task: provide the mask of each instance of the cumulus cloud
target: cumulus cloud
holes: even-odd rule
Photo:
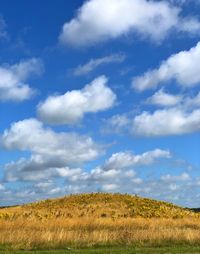
[[[200,91],[193,95],[183,94],[175,94],[167,93],[163,88],[154,94],[150,97],[146,99],[145,103],[150,104],[157,106],[156,109],[145,110],[140,113],[131,114],[127,114],[115,115],[108,119],[104,121],[105,125],[103,129],[103,133],[113,133],[113,132],[122,134],[127,133],[131,134],[135,136],[144,136],[149,137],[177,135],[196,133],[200,132]]]
[[[74,71],[74,75],[76,76],[79,76],[88,74],[94,70],[98,67],[105,64],[114,63],[121,63],[125,60],[126,56],[123,54],[115,54],[107,56],[100,58],[92,59],[87,63],[83,65],[79,65]]]
[[[133,119],[132,131],[133,135],[137,135],[153,137],[157,136],[178,135],[199,132],[200,130],[200,110],[195,108],[192,112],[188,112],[178,107],[173,108],[158,110],[152,113],[150,112],[144,112]]]
[[[26,99],[28,99],[34,94],[34,90],[30,87],[28,83],[26,83],[29,78],[33,75],[37,75],[41,73],[43,69],[43,66],[41,60],[34,58],[28,60],[19,62],[19,63],[13,65],[5,64],[0,66],[0,74],[1,78],[0,83],[0,100],[3,101],[9,101],[7,100],[16,101],[22,101]]]
[[[139,154],[135,154],[131,152],[121,152],[114,154],[102,164],[90,170],[82,167],[84,163],[96,159],[102,152],[102,148],[95,144],[93,140],[89,137],[72,133],[56,132],[51,129],[46,127],[39,121],[35,119],[28,119],[11,124],[10,128],[4,131],[1,137],[1,147],[6,150],[15,150],[30,153],[30,157],[27,156],[16,161],[13,161],[5,165],[5,170],[3,180],[7,186],[12,182],[28,182],[33,186],[23,191],[18,189],[12,196],[13,191],[6,189],[0,185],[0,191],[2,195],[1,202],[13,202],[14,199],[23,202],[56,196],[63,195],[67,193],[102,191],[119,191],[126,192],[131,190],[135,192],[140,188],[143,183],[143,179],[139,177],[135,170],[140,166],[149,167],[153,164],[157,163],[162,159],[171,159],[171,155],[170,151],[157,149]],[[6,199],[8,195],[13,197],[13,200]],[[59,178],[59,184],[57,184]]]
[[[99,166],[95,168],[90,171],[85,171],[79,168],[72,170],[68,168],[63,168],[59,170],[61,175],[67,179],[69,185],[75,184],[76,185],[81,184],[82,186],[86,185],[86,188],[91,188],[92,191],[96,190],[107,191],[115,191],[123,188],[128,185],[130,187],[142,185],[143,181],[132,168],[136,169],[139,166],[149,167],[153,164],[157,163],[162,159],[171,159],[171,155],[170,151],[156,149],[151,151],[148,151],[142,154],[136,155],[131,152],[121,152],[114,154],[106,160],[104,164]],[[118,188],[116,190],[114,186]]]
[[[162,89],[158,91],[154,94],[154,95],[147,99],[146,103],[161,106],[174,106],[178,104],[183,100],[183,96],[179,95],[174,95],[166,92]]]
[[[153,198],[177,203],[177,204],[189,207],[199,207],[199,179],[192,178],[190,175],[186,176],[187,173],[182,173],[179,175],[169,175],[165,181],[162,176],[157,179],[149,178],[143,180],[135,175],[135,172],[133,177],[131,172],[125,171],[120,174],[116,177],[109,177],[107,180],[91,181],[86,180],[78,181],[79,173],[76,174],[76,181],[72,182],[67,180],[61,185],[51,180],[35,182],[22,189],[10,189],[8,188],[0,189],[0,197],[1,195],[0,205],[10,205],[29,202],[47,198],[62,196],[73,193],[92,192],[96,191],[117,192],[135,194],[140,196]]]
[[[48,128],[45,128],[42,123],[35,119],[29,119],[12,124],[10,129],[5,131],[1,138],[1,146],[7,150],[12,150],[27,151],[31,153],[31,158],[22,158],[16,162],[12,162],[6,165],[6,180],[15,181],[21,177],[24,180],[36,180],[47,177],[52,174],[57,175],[56,168],[61,168],[67,166],[71,166],[84,163],[85,162],[96,159],[102,151],[102,148],[96,145],[90,137],[86,136],[82,136],[74,133],[56,132]]]
[[[69,167],[49,168],[43,171],[37,170],[37,168],[26,171],[19,171],[13,161],[13,168],[7,169],[6,170],[7,181],[29,181],[29,184],[24,189],[20,188],[16,188],[8,189],[9,183],[4,183],[7,187],[0,188],[0,192],[1,198],[0,203],[1,205],[34,201],[40,199],[66,195],[66,194],[99,191],[128,193],[175,202],[183,205],[192,206],[198,206],[198,198],[194,199],[199,192],[199,179],[193,179],[192,176],[187,173],[185,168],[182,168],[183,172],[178,175],[169,173],[158,178],[140,177],[141,168],[137,171],[137,167],[142,166],[142,175],[148,175],[151,168],[152,164],[157,164],[157,167],[160,167],[160,159],[170,160],[172,162],[174,159],[169,151],[157,149],[145,152],[141,154],[135,154],[131,152],[120,152],[112,155],[101,165],[91,170],[84,170],[83,168]]]
[[[116,96],[112,90],[107,86],[108,79],[104,76],[100,76],[87,85],[81,90],[75,90],[68,92],[63,95],[57,95],[48,97],[45,101],[39,104],[38,109],[38,114],[41,120],[47,123],[52,124],[74,124],[78,122],[83,118],[85,113],[93,113],[106,110],[110,108],[114,105],[116,100]]]
[[[124,130],[127,130],[129,125],[130,125],[131,121],[129,117],[127,115],[123,114],[122,115],[118,114],[119,115],[115,115],[108,119],[104,119],[104,124],[101,131],[104,134],[111,134],[115,133],[120,134],[124,132]]]
[[[129,152],[122,152],[114,154],[108,159],[105,165],[105,168],[106,170],[111,169],[119,169],[128,167],[133,166],[144,165],[148,165],[154,163],[156,160],[164,158],[170,158],[171,156],[170,151],[155,149],[156,150],[149,151],[144,153],[140,155],[134,155],[133,153]]]
[[[199,108],[200,106],[200,91],[196,96],[190,97],[186,97],[185,100],[184,104],[186,108],[196,108],[194,107]]]
[[[200,81],[200,41],[196,46],[187,51],[182,51],[169,57],[167,60],[163,61],[159,68],[151,70],[145,73],[141,76],[135,77],[132,82],[133,88],[139,91],[143,91],[149,89],[155,88],[162,83],[171,82],[169,81],[175,80],[177,83],[179,85],[186,88],[195,87],[193,86],[199,85]]]
[[[61,161],[63,159],[65,163],[82,162],[96,158],[98,153],[97,148],[93,141],[90,137],[83,136],[73,133],[68,133],[62,132],[58,133],[48,128],[45,128],[42,123],[35,119],[25,119],[27,120],[20,121],[13,124],[10,129],[5,131],[2,137],[1,141],[4,148],[11,150],[31,151],[36,154],[42,157],[50,156],[53,162],[56,157]],[[38,161],[41,157],[38,156]]]
[[[132,33],[138,34],[143,37],[147,37],[155,41],[159,41],[166,37],[171,30],[174,30],[191,33],[197,33],[200,29],[200,23],[196,18],[190,17],[183,18],[180,14],[181,9],[166,1],[128,0],[89,0],[91,1],[86,1],[78,11],[77,16],[70,21],[64,24],[59,39],[62,44],[69,44],[77,46],[86,46],[94,44],[101,41],[105,41],[109,39],[114,39],[118,37]]]
[[[180,181],[187,181],[191,179],[191,177],[188,173],[184,172],[183,173],[177,176],[171,175],[170,174],[164,175],[161,177],[161,180],[167,182],[171,182],[169,183]]]

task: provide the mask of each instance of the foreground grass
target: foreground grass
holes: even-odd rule
[[[5,254],[67,254],[65,253],[74,254],[185,254],[200,253],[200,245],[199,247],[191,246],[174,246],[172,247],[159,247],[155,248],[149,247],[139,247],[141,248],[135,247],[113,247],[105,248],[107,247],[95,248],[79,249],[75,250],[71,249],[72,250],[62,250],[32,251],[18,251],[0,250],[0,253]]]
[[[22,249],[26,250],[39,249],[66,249],[69,247],[73,249],[100,246],[118,246],[116,247],[124,246],[151,247],[158,246],[162,247],[169,246],[200,246],[200,220],[197,218],[175,219],[167,219],[153,218],[149,219],[139,218],[132,219],[128,218],[117,219],[105,218],[94,219],[90,218],[73,218],[71,219],[37,220],[6,220],[0,221],[0,245],[9,247],[14,250],[18,250]]]

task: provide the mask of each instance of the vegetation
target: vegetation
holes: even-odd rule
[[[15,220],[19,218],[28,219],[39,219],[64,218],[83,218],[87,217],[91,218],[135,218],[139,217],[146,218],[174,218],[197,217],[197,215],[191,211],[174,205],[173,204],[130,195],[98,193],[91,194],[72,195],[64,197],[64,198],[47,200],[22,206],[0,209],[0,218]]]
[[[171,246],[173,247],[152,248],[140,247],[142,248],[132,247],[108,247],[110,248],[103,247],[93,248],[79,249],[75,249],[77,250],[72,249],[68,251],[64,250],[59,250],[39,251],[6,251],[5,253],[5,250],[1,252],[0,250],[0,253],[5,254],[64,254],[68,253],[73,254],[164,254],[168,253],[173,254],[181,254],[186,253],[184,254],[200,253],[200,249],[199,247],[187,246]]]
[[[127,252],[122,253],[138,253],[130,251],[138,247],[142,248],[149,247],[162,246],[165,248],[168,246],[192,246],[197,249],[200,241],[200,223],[198,214],[183,208],[168,203],[142,198],[135,196],[116,194],[85,194],[81,195],[74,195],[58,199],[49,200],[17,207],[6,208],[0,209],[0,244],[5,253],[9,253],[9,249],[14,250],[46,250],[60,249],[69,250],[73,253],[87,253],[83,250],[79,252],[78,248],[112,246],[111,250],[117,246],[126,246]],[[99,252],[90,252],[93,253],[106,253],[98,249]],[[121,252],[112,252],[116,254]],[[108,251],[107,253],[113,253]]]

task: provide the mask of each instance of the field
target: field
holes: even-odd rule
[[[82,254],[89,253],[159,253],[200,253],[200,222],[198,214],[171,204],[127,195],[113,194],[85,194],[66,197],[61,199],[49,200],[37,203],[16,207],[0,209],[0,253],[30,253],[29,251],[36,251],[31,253],[78,253]]]
[[[156,248],[144,247],[137,248],[139,247],[123,247],[125,248],[119,247],[113,247],[105,248],[105,247],[81,249],[77,250],[69,250],[71,251],[65,250],[60,250],[40,251],[7,251],[3,250],[2,253],[0,250],[0,253],[5,254],[67,254],[65,253],[74,254],[178,254],[176,253],[185,254],[200,253],[200,249],[199,247],[187,246],[175,246],[173,247],[160,247]]]

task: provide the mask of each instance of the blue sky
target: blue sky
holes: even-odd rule
[[[0,127],[0,205],[11,205],[74,193],[102,191],[129,193],[152,198],[164,200],[188,207],[199,207],[200,183],[200,93],[199,89],[200,79],[200,19],[199,15],[200,5],[198,1],[170,0],[160,1],[134,0],[46,1],[28,1],[22,0],[15,2],[9,0],[0,2]]]

